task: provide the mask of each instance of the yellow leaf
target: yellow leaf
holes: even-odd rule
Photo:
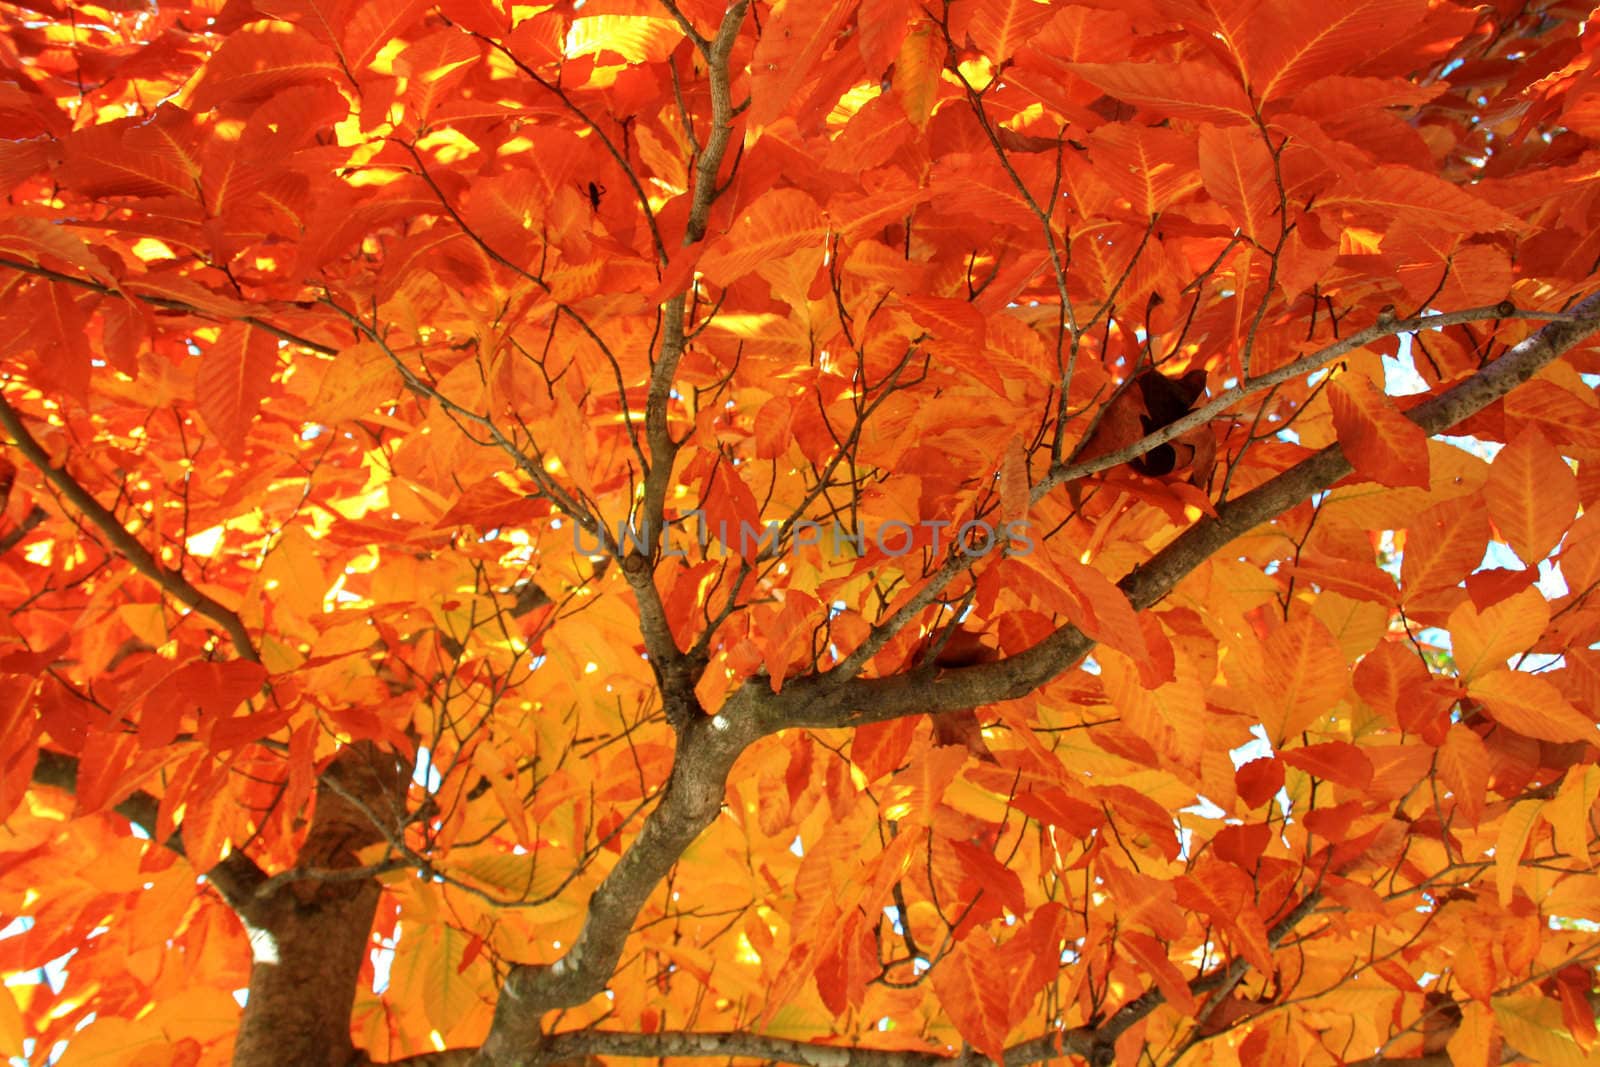
[[[1580,859],[1586,867],[1590,860],[1588,845],[1590,830],[1589,816],[1600,793],[1600,768],[1589,764],[1580,775],[1575,769],[1567,774],[1556,797],[1545,805],[1543,814],[1552,827],[1557,848],[1568,855]]]
[[[124,604],[117,608],[117,616],[137,638],[153,646],[158,647],[165,643],[169,636],[167,625],[166,611],[163,605],[159,604]]]
[[[0,984],[0,1055],[19,1058],[24,1055],[23,1040],[31,1035],[13,995],[8,987]]]
[[[1492,1003],[1493,1013],[1508,1044],[1524,1055],[1548,1067],[1587,1067],[1600,1061],[1600,1056],[1583,1052],[1573,1040],[1562,1021],[1561,1008],[1556,1000],[1535,994],[1495,998]]]
[[[136,1053],[164,1047],[169,1044],[159,1028],[150,1024],[149,1020],[137,1021],[108,1016],[97,1018],[83,1031],[73,1034],[65,1053],[58,1063],[62,1067],[125,1067]]]
[[[1499,1060],[1492,1055],[1497,1029],[1495,1017],[1488,1007],[1475,1001],[1466,1001],[1460,1005],[1462,1016],[1459,1027],[1447,1042],[1447,1050],[1453,1067],[1498,1067]]]
[[[683,33],[674,20],[664,16],[618,15],[597,15],[575,18],[568,33],[566,52],[568,57],[594,53],[612,52],[630,64],[656,62],[666,59],[683,39]]]
[[[1498,602],[1481,612],[1469,601],[1464,602],[1451,613],[1448,622],[1455,666],[1463,681],[1469,682],[1478,675],[1504,667],[1509,658],[1530,648],[1550,621],[1548,605],[1538,588],[1530,587],[1517,594]]]
[[[1532,830],[1544,806],[1544,801],[1524,800],[1514,804],[1502,823],[1495,847],[1495,878],[1501,907],[1508,907],[1512,899],[1521,858]]]
[[[310,414],[321,422],[330,424],[360,417],[380,404],[394,399],[399,390],[400,376],[393,363],[380,347],[370,342],[363,342],[341,352],[324,374],[316,396],[309,405]]]
[[[427,926],[405,922],[392,966],[388,995],[392,1000],[411,1009],[420,1006],[431,1027],[446,1035],[456,1024],[471,1017],[480,999],[492,999],[492,987],[484,980],[486,968],[469,966],[463,973],[460,967],[469,940],[466,934],[448,925]]]
[[[321,614],[324,596],[328,587],[315,542],[300,526],[290,526],[271,551],[261,569],[265,599],[276,608],[286,608],[303,620]]]

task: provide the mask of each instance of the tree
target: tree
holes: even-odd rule
[[[531,1064],[596,1057],[721,1058],[872,1067],[1080,1059],[1092,1064],[1589,1063],[1595,1055],[1597,721],[1600,717],[1600,356],[1600,86],[1585,6],[1557,2],[1032,0],[593,0],[517,7],[488,0],[197,0],[152,6],[36,0],[4,9],[0,254],[4,518],[0,530],[0,912],[0,1051],[36,1064]]]

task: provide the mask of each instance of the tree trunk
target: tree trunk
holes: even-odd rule
[[[395,834],[401,831],[406,774],[398,759],[364,743],[343,749],[319,780],[315,814],[296,869],[304,878],[268,883],[240,908],[254,951],[249,990],[233,1058],[234,1067],[278,1067],[287,1063],[309,1067],[342,1067],[359,1061],[349,1032],[356,987],[380,893],[379,882],[371,877],[342,880],[314,874],[359,867],[358,850],[386,839],[379,823]]]
[[[274,895],[270,915],[263,927],[248,926],[254,952],[249,991],[233,1058],[234,1067],[274,1067],[285,1064],[302,1064],[308,1067],[345,1067],[355,1058],[349,1025],[358,976],[379,897],[377,881],[367,880],[322,886],[316,900],[302,905],[287,886]]]

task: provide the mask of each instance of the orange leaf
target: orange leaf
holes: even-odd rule
[[[1505,667],[1510,657],[1529,650],[1539,638],[1549,621],[1549,606],[1538,589],[1530,587],[1481,611],[1469,602],[1462,603],[1451,613],[1447,622],[1455,667],[1461,679],[1466,682],[1483,673]]]
[[[868,783],[874,782],[898,767],[909,749],[915,733],[916,720],[908,715],[884,722],[863,725],[854,732],[851,742],[850,754],[852,762],[861,770]]]
[[[961,342],[980,349],[984,346],[985,323],[982,313],[969,301],[918,294],[907,294],[901,297],[901,304],[910,310],[913,321],[931,331],[939,339]]]
[[[1221,125],[1250,123],[1254,117],[1254,108],[1236,77],[1207,61],[1151,63],[1072,63],[1069,67],[1075,74],[1115,97],[1162,115]]]
[[[1484,704],[1493,718],[1513,730],[1526,736],[1553,742],[1600,742],[1595,723],[1567,702],[1551,683],[1529,674],[1507,669],[1498,669],[1475,679],[1467,687],[1469,693]]]
[[[1579,507],[1576,479],[1566,462],[1537,429],[1529,429],[1516,436],[1495,456],[1484,491],[1488,512],[1500,534],[1525,564],[1533,565],[1546,557],[1571,525]]]
[[[1052,6],[1031,0],[980,0],[967,28],[973,42],[992,60],[998,63],[1012,59],[1018,50],[1026,44],[1051,17]]]
[[[914,760],[909,767],[894,777],[882,795],[883,809],[888,819],[924,824],[930,821],[946,790],[956,777],[969,754],[966,748],[952,746],[938,746],[928,750]]]
[[[1543,814],[1551,826],[1557,849],[1580,860],[1587,866],[1589,862],[1590,815],[1600,794],[1600,768],[1591,765],[1582,769],[1572,768],[1565,777],[1555,798],[1546,803]]]
[[[346,61],[352,70],[362,70],[371,64],[386,44],[403,30],[415,22],[419,15],[430,6],[423,0],[367,0],[348,10],[342,28],[342,42]]]
[[[1154,687],[1167,679],[1158,676],[1160,664],[1169,662],[1169,657],[1152,655],[1146,633],[1125,594],[1095,568],[1072,559],[1054,558],[1041,550],[1017,557],[1046,582],[1036,590],[1042,603],[1052,610],[1059,611],[1091,638],[1129,656],[1139,666],[1143,683]]]
[[[1437,504],[1418,515],[1408,526],[1401,572],[1402,583],[1407,594],[1413,596],[1426,590],[1453,586],[1482,562],[1491,532],[1488,519],[1480,499],[1474,494]]]
[[[223,103],[241,99],[260,100],[285,87],[307,81],[322,80],[339,83],[344,77],[337,58],[329,47],[303,31],[286,22],[257,21],[229,36],[206,64],[188,104],[197,111],[209,110]]]
[[[1252,127],[1235,126],[1229,127],[1207,125],[1201,127],[1198,140],[1200,174],[1206,190],[1214,200],[1225,207],[1246,236],[1270,248],[1277,238],[1283,222],[1275,216],[1277,208],[1277,191],[1274,186],[1272,157],[1258,130]]]
[[[817,3],[801,3],[781,6],[769,18],[764,16],[765,30],[758,38],[751,62],[749,122],[755,127],[767,127],[794,105],[808,78],[814,74],[818,62],[834,42],[842,24],[855,10],[853,5],[837,0],[825,0]]]
[[[1169,1003],[1185,1016],[1192,1014],[1195,1008],[1195,1001],[1191,990],[1181,971],[1170,960],[1166,946],[1149,935],[1133,930],[1119,932],[1117,945],[1155,981],[1157,987]]]
[[[1025,445],[1020,435],[1013,435],[1002,460],[999,471],[998,486],[1003,521],[1009,523],[1025,521],[1029,510],[1030,500]]]
[[[1251,89],[1263,101],[1288,98],[1324,75],[1344,72],[1357,63],[1372,56],[1373,41],[1394,39],[1429,12],[1426,0],[1361,0],[1335,6],[1273,5],[1262,10],[1265,16],[1246,24]]]
[[[1488,750],[1476,733],[1458,723],[1452,724],[1439,751],[1439,772],[1444,783],[1455,797],[1458,811],[1470,826],[1477,826],[1482,816],[1490,768]]]
[[[1412,486],[1427,488],[1429,484],[1429,469],[1426,431],[1398,411],[1370,379],[1358,374],[1348,374],[1337,377],[1329,386],[1329,399],[1341,448],[1360,477],[1392,487]]]
[[[1303,616],[1275,630],[1264,643],[1266,675],[1261,693],[1260,712],[1270,741],[1277,745],[1287,738],[1308,728],[1342,698],[1349,680],[1349,672],[1337,643],[1325,626],[1313,617]]]
[[[1090,136],[1091,155],[1100,169],[1098,173],[1119,195],[1127,199],[1136,213],[1145,216],[1157,214],[1197,190],[1201,184],[1194,138],[1174,130],[1107,124]]]
[[[748,274],[767,261],[780,258],[804,248],[815,248],[820,261],[828,228],[816,201],[801,189],[781,188],[769,191],[759,198],[701,258],[699,265],[705,276],[720,285],[727,286]]]
[[[1347,211],[1362,222],[1385,222],[1398,217],[1416,224],[1453,232],[1474,233],[1513,228],[1517,225],[1515,218],[1464,188],[1431,174],[1404,165],[1381,165],[1359,173],[1333,187],[1317,204],[1318,212]]]
[[[1003,1066],[1005,1037],[1008,1029],[1010,988],[1000,967],[994,943],[986,932],[979,930],[970,934],[933,968],[929,975],[934,991],[962,1037],[977,1050]]]
[[[1560,556],[1561,574],[1573,592],[1581,592],[1600,583],[1600,509],[1587,509],[1571,526],[1565,538]]]
[[[1456,1067],[1498,1067],[1501,1061],[1496,1041],[1497,1029],[1494,1016],[1488,1007],[1476,1001],[1467,1001],[1461,1005],[1462,1018],[1459,1026],[1446,1045],[1450,1061]]]
[[[1501,823],[1494,848],[1494,871],[1500,907],[1509,907],[1513,898],[1518,870],[1530,836],[1545,805],[1543,800],[1522,800],[1513,804]]]
[[[532,849],[535,843],[530,834],[526,816],[527,802],[518,792],[514,765],[507,760],[495,749],[488,745],[481,745],[475,750],[473,761],[475,767],[483,775],[519,846],[525,849]]]
[[[947,51],[947,47],[939,27],[924,19],[903,38],[896,62],[893,88],[911,124],[920,131],[926,128],[938,99]]]

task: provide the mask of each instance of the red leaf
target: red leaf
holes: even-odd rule
[[[1148,834],[1157,850],[1169,860],[1175,859],[1181,849],[1173,814],[1146,795],[1126,786],[1111,785],[1097,787],[1096,792],[1107,801],[1112,810],[1112,814]]]
[[[1348,742],[1335,741],[1284,750],[1279,754],[1285,763],[1307,773],[1353,789],[1364,789],[1371,783],[1373,768],[1371,762],[1358,747]]]
[[[1213,837],[1213,847],[1218,857],[1249,872],[1253,873],[1272,836],[1272,829],[1263,822],[1226,826]]]
[[[1457,809],[1469,826],[1477,826],[1482,815],[1490,772],[1490,755],[1481,738],[1472,730],[1458,723],[1450,726],[1444,744],[1440,747],[1438,768],[1442,781],[1455,797]]]
[[[214,720],[228,718],[242,701],[259,692],[268,675],[260,664],[244,660],[216,662],[200,660],[184,664],[173,671],[146,694],[141,719],[141,741],[152,747],[171,742],[169,730],[174,731],[184,712],[191,712],[199,719],[199,731],[207,737],[217,724]],[[158,732],[155,736],[145,736],[146,725]]]
[[[1273,756],[1251,760],[1238,767],[1235,773],[1235,784],[1240,798],[1251,810],[1273,799],[1283,787],[1285,780],[1282,762]]]
[[[970,892],[975,896],[979,891],[993,896],[1013,915],[1020,916],[1026,912],[1023,886],[1016,872],[1001,863],[991,852],[967,842],[957,841],[950,843],[971,883]]]
[[[1059,977],[1062,944],[1067,935],[1069,913],[1063,903],[1048,901],[1035,910],[1014,937],[1001,947],[1001,954],[1006,963],[1005,969],[1014,976],[1010,1002],[1009,1020],[1015,1022],[1025,1018],[1034,998]]]
[[[223,327],[217,340],[204,349],[195,381],[195,402],[206,424],[232,456],[241,457],[245,450],[245,437],[259,409],[277,362],[278,342],[271,334],[236,322]]]
[[[998,482],[1002,519],[1007,523],[1019,523],[1026,520],[1030,503],[1026,450],[1021,435],[1014,435],[1008,445],[999,469]]]

